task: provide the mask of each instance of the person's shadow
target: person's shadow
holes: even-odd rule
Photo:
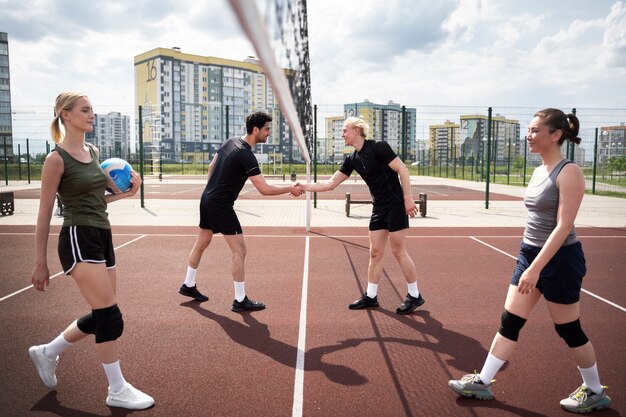
[[[189,307],[201,315],[216,322],[234,342],[263,354],[281,364],[295,368],[298,348],[271,337],[269,325],[259,322],[251,313],[241,313],[245,324],[225,316],[220,315],[204,308],[195,301],[181,302],[181,306]],[[323,358],[327,354],[350,347],[342,342],[335,345],[314,348],[306,352],[305,365],[305,371],[321,371],[329,380],[344,385],[362,385],[368,382],[366,378],[353,369],[344,365],[325,362]]]
[[[377,314],[385,315],[400,322],[424,337],[403,338],[378,336],[369,338],[349,339],[342,342],[353,346],[366,342],[402,344],[428,350],[436,353],[449,356],[445,363],[461,371],[471,369],[484,360],[488,352],[477,340],[457,332],[447,329],[426,310],[419,310],[409,315],[399,315],[394,312],[382,308],[371,311],[373,321]],[[421,320],[415,320],[418,316]]]
[[[41,411],[51,413],[63,417],[102,417],[102,415],[92,413],[77,409],[67,407],[61,404],[57,397],[57,390],[52,390],[40,399],[37,403],[33,405],[30,411]],[[111,417],[122,417],[127,416],[135,411],[140,411],[138,410],[131,410],[115,407],[110,407]]]

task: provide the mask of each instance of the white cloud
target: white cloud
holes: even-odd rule
[[[602,44],[603,52],[600,60],[602,64],[608,67],[614,67],[626,69],[626,6],[621,2],[617,2],[611,7],[611,11],[605,21],[605,30]]]
[[[309,0],[308,5],[313,103],[340,104],[365,99],[385,103],[390,100],[406,104],[542,106],[547,103],[574,104],[580,107],[623,107],[626,100],[626,8],[623,2],[604,0],[585,2],[530,0],[521,3],[504,0],[449,0],[437,2],[418,0],[371,0],[365,3],[357,0]],[[79,0],[0,0],[0,30],[9,32],[13,105],[51,105],[57,93],[65,88],[89,93],[95,106],[99,104],[133,106],[134,102],[133,56],[155,48],[179,46],[185,52],[240,60],[253,53],[252,47],[239,28],[227,1],[153,0],[86,2]]]

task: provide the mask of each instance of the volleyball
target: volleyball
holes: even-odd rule
[[[132,166],[126,161],[119,158],[109,158],[101,163],[101,168],[107,176],[107,186],[106,190],[111,193],[115,194],[127,192],[132,186],[131,182],[132,176],[131,177]]]

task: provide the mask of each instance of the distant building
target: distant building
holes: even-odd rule
[[[598,145],[598,157],[597,162],[601,164],[606,164],[610,159],[626,155],[626,125],[622,123],[618,126],[606,126],[599,129],[600,131]]]
[[[326,142],[327,158],[322,159],[318,152],[318,160],[325,161],[333,163],[334,162],[342,161],[344,157],[344,153],[348,151],[345,146],[342,136],[345,117],[341,116],[335,116],[326,118]]]
[[[302,157],[279,108],[274,92],[258,60],[252,57],[240,61],[182,53],[179,48],[157,48],[134,57],[135,73],[135,101],[137,106],[142,106],[143,138],[147,153],[159,154],[165,161],[198,162],[202,160],[208,161],[228,137],[245,135],[245,116],[254,111],[265,111],[273,116],[272,133],[265,144],[259,145],[259,153],[270,154],[271,160],[300,161]]]
[[[460,125],[448,120],[442,124],[429,126],[429,148],[431,149],[430,158],[430,164],[436,164],[442,163],[451,164],[461,155],[460,148],[459,133]]]
[[[130,151],[129,147],[130,141],[130,117],[117,112],[110,112],[107,114],[96,114],[95,116],[93,132],[87,134],[85,139],[89,142],[94,144],[100,150],[101,159],[112,157],[116,157],[128,160]]]
[[[370,134],[368,139],[382,140],[388,142],[393,150],[404,160],[415,160],[416,156],[416,108],[407,108],[391,101],[386,105],[373,103],[366,99],[362,102],[356,103],[344,104],[344,114],[345,118],[353,116],[361,117],[370,125]],[[402,137],[405,130],[406,132],[406,137]],[[406,124],[404,131],[403,120]]]
[[[495,161],[496,165],[501,164],[505,164],[509,160],[514,160],[516,156],[524,154],[524,145],[520,140],[520,123],[516,120],[512,120],[498,114],[492,116],[491,137],[492,151],[490,157],[491,161]],[[460,115],[460,124],[461,156],[468,160],[475,160],[479,162],[486,158],[487,127],[488,117],[485,115]]]
[[[5,157],[9,162],[13,162],[14,157],[13,146],[12,119],[10,80],[9,49],[8,34],[4,32],[0,32],[0,161],[4,161]]]

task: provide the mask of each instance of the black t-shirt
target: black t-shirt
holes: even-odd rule
[[[218,151],[218,157],[204,192],[206,200],[212,202],[232,206],[237,198],[246,181],[249,177],[261,174],[257,159],[252,152],[248,143],[240,137],[235,137],[227,140]]]
[[[395,203],[404,203],[402,187],[397,173],[389,167],[389,163],[394,160],[397,156],[386,141],[365,140],[362,149],[347,156],[339,170],[346,175],[350,176],[354,170],[361,176],[368,186],[372,197],[374,209],[378,208],[387,207]]]

